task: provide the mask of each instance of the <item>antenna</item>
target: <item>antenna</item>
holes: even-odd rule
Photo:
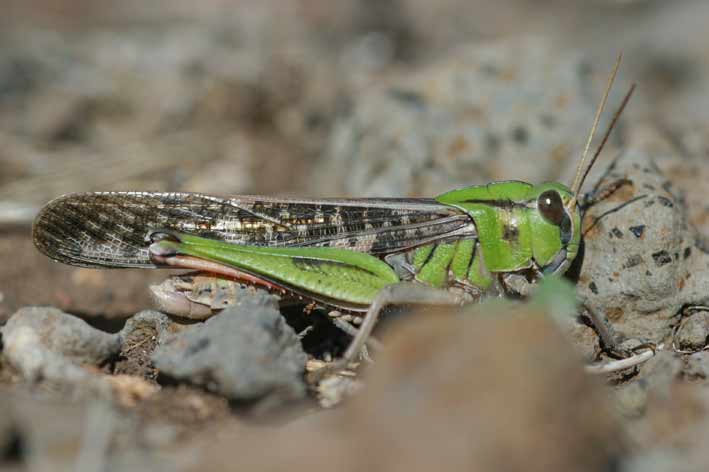
[[[615,113],[611,122],[599,146],[594,154],[579,183],[579,190],[588,175],[592,166],[596,161],[608,139],[610,134],[630,99],[635,89],[637,84],[633,83],[626,94],[621,104]]]
[[[573,207],[576,202],[576,197],[583,181],[582,176],[584,164],[587,158],[589,150],[603,111],[605,107],[608,98],[623,56],[621,51],[618,55],[605,89],[603,97],[597,109],[591,129],[586,143],[584,149],[581,160],[577,169],[576,175],[570,189],[574,195],[574,197],[570,203],[569,207]]]

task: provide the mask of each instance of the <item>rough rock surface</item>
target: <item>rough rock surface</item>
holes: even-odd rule
[[[188,326],[159,345],[152,355],[153,362],[162,374],[201,386],[235,400],[257,400],[266,397],[293,399],[302,397],[305,393],[303,374],[307,358],[302,349],[299,338],[277,309],[275,298],[265,294],[243,299],[243,301],[202,323]]]
[[[152,363],[151,356],[157,345],[164,342],[167,338],[180,330],[182,326],[170,320],[168,316],[163,313],[151,310],[146,310],[136,314],[128,319],[119,333],[121,341],[121,351],[113,370],[113,374],[124,374],[141,377],[146,380],[155,381],[158,375],[158,371]]]
[[[114,359],[121,349],[122,340],[120,334],[110,334],[92,327],[82,320],[52,307],[28,307],[17,312],[3,328],[3,359],[18,372],[23,380],[31,385],[39,384],[80,397],[87,396],[92,398],[109,399],[122,406],[131,406],[155,393],[157,387],[139,378],[120,374],[106,375],[99,370],[102,364]]]
[[[691,351],[699,351],[703,349],[707,346],[707,339],[709,335],[709,311],[705,310],[688,310],[691,312],[686,319],[682,320],[675,335],[674,341],[679,349]]]
[[[578,293],[598,310],[602,310],[621,337],[635,337],[659,342],[670,333],[672,320],[686,304],[703,304],[709,297],[709,257],[696,243],[696,234],[687,222],[685,205],[672,184],[653,163],[653,157],[645,152],[629,149],[617,158],[595,187],[601,190],[625,180],[611,195],[592,206],[585,215],[583,229],[585,248],[578,286]]]
[[[595,100],[590,75],[580,56],[557,51],[548,43],[531,37],[470,47],[461,47],[448,57],[417,71],[396,76],[358,96],[352,113],[340,120],[332,136],[329,159],[325,164],[324,182],[331,192],[360,196],[432,196],[461,186],[514,179],[536,182],[566,178],[565,169],[570,160],[575,162],[593,116]]]
[[[8,362],[20,372],[26,380],[34,381],[46,379],[64,385],[80,384],[84,382],[94,384],[99,389],[103,388],[103,384],[80,365],[95,365],[118,353],[120,346],[120,338],[93,328],[80,319],[50,307],[29,307],[20,310],[12,316],[2,330],[3,340],[3,353]]]
[[[41,339],[43,348],[77,363],[97,364],[106,360],[111,356],[117,353],[120,346],[120,340],[118,336],[110,334],[92,327],[83,320],[51,307],[28,307],[19,310],[11,317],[2,329],[3,338],[5,343],[11,343],[19,332],[29,329]]]
[[[699,380],[706,384],[709,379],[709,352],[701,351],[702,352],[697,352],[687,357],[687,365],[684,370],[684,375],[693,380]]]

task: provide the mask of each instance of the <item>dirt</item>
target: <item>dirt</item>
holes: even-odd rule
[[[154,366],[150,358],[157,345],[157,329],[143,325],[142,329],[137,329],[131,332],[128,337],[124,340],[121,351],[111,370],[113,374],[120,375],[129,375],[136,376],[155,383],[159,372]]]
[[[90,318],[99,317],[107,320],[124,318],[151,305],[148,285],[166,277],[158,271],[100,271],[70,267],[53,262],[39,253],[34,246],[27,232],[4,233],[0,241],[0,260],[8,261],[0,272],[0,320],[5,320],[20,307],[31,305],[51,305],[76,314],[83,314]]]
[[[207,393],[201,389],[184,386],[164,387],[157,393],[138,405],[131,413],[137,416],[143,428],[152,424],[159,423],[168,424],[173,429],[176,442],[199,438],[202,434],[210,434],[205,430],[214,429],[235,420],[239,417],[233,413],[228,402],[225,398]]]

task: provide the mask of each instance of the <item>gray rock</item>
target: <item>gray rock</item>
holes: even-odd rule
[[[674,383],[678,382],[683,370],[683,364],[681,359],[677,354],[667,351],[659,351],[656,355],[641,366],[637,375],[632,381],[621,386],[615,391],[616,406],[622,415],[629,418],[636,418],[642,416],[648,407],[648,400],[651,396],[654,400],[666,401],[671,398],[671,388]]]
[[[632,438],[640,447],[635,448],[630,455],[625,458],[623,466],[620,470],[629,472],[692,471],[709,471],[709,452],[706,446],[706,439],[709,434],[709,421],[704,413],[709,403],[709,389],[704,385],[697,384],[691,385],[684,384],[674,391],[672,397],[659,402],[649,402],[645,418],[628,424],[628,429]]]
[[[598,184],[598,188],[606,188],[625,178],[629,182],[589,209],[584,217],[584,235],[585,251],[577,292],[606,316],[621,337],[634,337],[659,342],[670,333],[672,319],[684,305],[701,303],[709,297],[709,258],[695,245],[696,235],[687,222],[685,206],[671,183],[654,164],[652,155],[639,150],[627,150],[615,161]]]
[[[120,347],[120,341],[118,336],[101,331],[92,327],[80,318],[67,314],[56,308],[50,307],[28,307],[18,310],[1,330],[5,340],[12,338],[18,331],[25,327],[30,329],[38,335],[45,348],[78,363],[97,364],[104,361],[117,353]]]
[[[615,391],[615,396],[617,409],[624,417],[635,418],[642,416],[646,410],[647,402],[647,384],[643,381],[635,381],[622,386]]]
[[[4,353],[6,360],[21,373],[24,379],[32,382],[44,379],[51,381],[58,381],[65,384],[77,384],[82,383],[90,379],[90,374],[61,355],[47,349],[38,333],[28,326],[21,326],[11,331],[10,335],[3,337]]]
[[[660,351],[640,367],[636,382],[641,380],[646,384],[649,395],[654,395],[661,399],[670,398],[670,391],[672,384],[677,381],[682,371],[683,366],[681,358],[676,354],[669,351]]]
[[[294,331],[285,321],[277,309],[276,299],[270,295],[261,294],[243,300],[236,305],[202,323],[189,326],[157,347],[152,356],[153,363],[163,374],[198,385],[236,400],[255,400],[263,398],[299,398],[305,394],[305,384],[302,378],[307,358]]]
[[[684,375],[690,378],[699,379],[709,379],[709,352],[703,351],[689,355],[686,359],[686,365],[684,371]]]
[[[15,313],[3,329],[3,353],[9,364],[16,368],[25,380],[31,383],[41,381],[50,383],[53,387],[78,395],[88,394],[105,398],[112,398],[114,390],[110,382],[96,372],[92,372],[80,366],[81,363],[94,365],[117,353],[120,346],[120,341],[118,335],[110,335],[92,328],[81,320],[54,308],[31,307],[22,309]]]
[[[697,229],[699,238],[703,240],[704,247],[709,247],[709,217],[709,204],[705,192],[699,191],[709,179],[709,126],[704,122],[697,123],[687,123],[683,126],[667,129],[661,125],[648,125],[634,129],[631,138],[635,146],[648,149],[657,155],[657,165],[671,180],[680,191],[682,200],[686,202],[688,220],[691,226]]]
[[[520,179],[534,182],[567,178],[566,163],[575,162],[593,117],[596,100],[588,68],[577,54],[557,50],[549,43],[531,37],[517,40],[464,46],[438,62],[417,70],[408,70],[376,88],[370,88],[355,100],[354,109],[338,123],[332,136],[328,162],[323,163],[325,191],[356,196],[431,196],[457,187],[499,180]]]
[[[681,325],[677,331],[675,341],[681,350],[701,350],[706,346],[709,333],[709,311],[698,311],[693,313],[688,317],[682,321]]]

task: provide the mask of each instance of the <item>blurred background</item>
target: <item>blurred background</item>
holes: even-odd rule
[[[34,249],[30,235],[31,220],[40,206],[60,194],[93,190],[163,190],[317,196],[431,196],[458,186],[503,179],[569,180],[613,62],[621,49],[626,55],[612,99],[615,103],[634,80],[639,86],[611,148],[633,143],[642,147],[679,149],[689,164],[709,160],[709,45],[706,27],[709,11],[707,1],[613,0],[503,0],[492,2],[473,0],[236,0],[174,1],[4,0],[0,22],[0,320],[27,304],[51,304],[75,313],[122,318],[150,305],[147,284],[166,275],[155,271],[95,271],[65,267],[48,260]],[[707,226],[706,181],[707,165],[697,171],[674,169],[684,175],[696,227]]]

